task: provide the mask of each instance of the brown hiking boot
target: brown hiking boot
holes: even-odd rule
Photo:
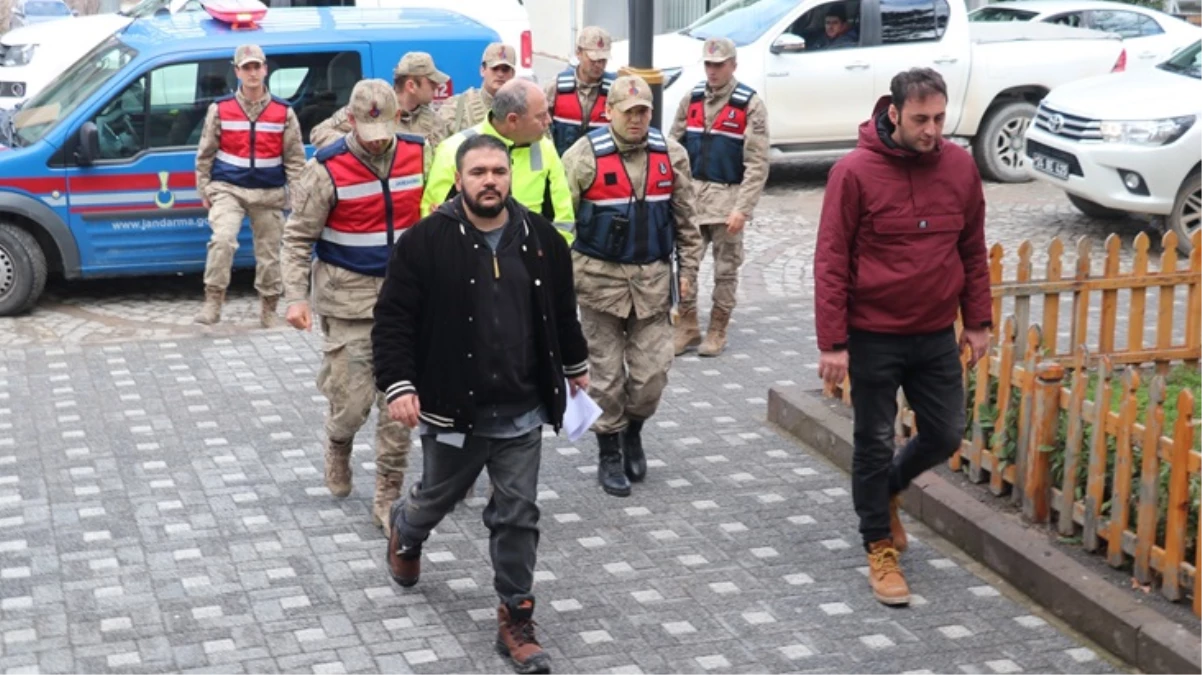
[[[905,552],[908,547],[908,538],[903,525],[900,519],[900,494],[893,496],[890,500],[890,524],[891,536],[894,547],[899,553]]]
[[[388,523],[390,532],[386,560],[391,578],[402,587],[412,587],[419,581],[420,573],[421,546],[404,547],[401,541],[398,527],[393,526],[397,513],[401,505],[399,501],[393,504],[389,511]]]
[[[222,307],[224,303],[226,291],[220,288],[212,286],[205,286],[205,302],[194,318],[195,323],[206,325],[211,325],[219,322]]]
[[[260,296],[261,303],[260,316],[260,323],[263,328],[272,328],[278,325],[278,318],[277,311],[279,296]]]
[[[699,328],[696,308],[681,311],[679,319],[675,327],[674,352],[678,356],[684,353],[690,348],[698,346],[701,342],[701,336]]]
[[[378,527],[383,527],[385,536],[390,537],[391,527],[389,516],[391,506],[399,497],[404,478],[404,473],[395,473],[393,474],[376,474],[376,488],[373,503],[373,523]]]
[[[327,441],[325,453],[325,483],[333,496],[343,498],[349,495],[352,490],[352,473],[350,463],[353,441],[337,442],[331,439]]]
[[[869,580],[874,595],[879,602],[889,606],[908,605],[910,600],[909,589],[898,562],[899,554],[891,541],[886,539],[871,543],[868,550],[869,572]]]
[[[509,658],[515,671],[522,674],[539,673],[550,673],[550,658],[543,650],[537,640],[535,633],[536,624],[532,617],[534,606],[534,599],[527,596],[517,600],[513,609],[503,603],[498,608],[498,632],[496,647],[499,654]]]
[[[704,340],[698,349],[698,355],[705,357],[716,357],[725,349],[727,328],[730,318],[730,313],[715,307],[711,312],[709,325]]]

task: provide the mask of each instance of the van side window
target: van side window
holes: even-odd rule
[[[162,66],[140,77],[108,103],[93,120],[98,128],[100,140],[100,160],[118,160],[130,158],[144,151],[160,149],[189,150],[198,146],[208,108],[214,101],[235,92],[237,83],[229,58],[176,63]],[[273,55],[268,56],[268,87],[275,95],[290,101],[301,125],[304,142],[308,143],[309,131],[348,103],[353,85],[362,78],[361,58],[357,52],[318,52],[314,53]]]
[[[940,39],[946,26],[949,10],[946,0],[880,0],[881,20],[881,44],[901,44],[911,42],[935,41]]]

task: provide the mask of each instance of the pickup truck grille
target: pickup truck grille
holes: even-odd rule
[[[1101,121],[1062,113],[1041,104],[1038,109],[1035,120],[1036,127],[1055,135],[1078,141],[1102,141]]]

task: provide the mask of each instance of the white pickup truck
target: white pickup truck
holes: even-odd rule
[[[897,72],[913,67],[932,67],[942,73],[950,90],[945,135],[970,145],[984,177],[1005,182],[1028,181],[1022,140],[1040,101],[1054,86],[1125,68],[1126,53],[1119,35],[1046,24],[1006,23],[1001,24],[969,23],[963,1],[955,0],[728,0],[683,30],[654,37],[654,65],[665,72],[664,126],[668,126],[679,102],[705,75],[700,53],[703,39],[725,35],[738,46],[738,78],[758,91],[767,105],[773,159],[844,154],[855,147],[858,124],[866,118]],[[846,16],[846,32],[830,47],[824,25],[828,16]],[[609,69],[616,70],[627,63],[628,42],[615,42]]]

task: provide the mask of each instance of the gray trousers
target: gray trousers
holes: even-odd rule
[[[455,507],[483,469],[487,467],[493,489],[491,498],[483,512],[483,522],[490,532],[490,553],[495,575],[494,584],[501,601],[509,603],[519,596],[527,596],[531,593],[539,536],[538,523],[540,512],[536,502],[541,453],[542,428],[538,428],[517,438],[497,439],[468,435],[461,449],[437,441],[435,436],[422,436],[423,472],[421,478],[401,499],[402,504],[397,524],[402,545],[408,547],[423,543],[432,531]]]

